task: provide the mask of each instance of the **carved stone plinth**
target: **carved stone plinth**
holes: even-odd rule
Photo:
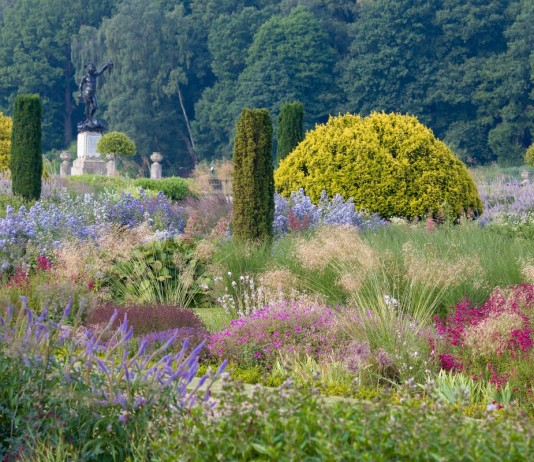
[[[87,157],[85,158],[78,158],[74,160],[73,165],[71,171],[72,176],[87,174],[98,174],[105,175],[107,172],[106,165],[106,161],[100,158],[90,157],[92,158]]]

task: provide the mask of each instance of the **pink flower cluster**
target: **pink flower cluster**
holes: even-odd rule
[[[337,320],[335,313],[328,307],[318,304],[281,301],[283,302],[272,302],[248,316],[231,321],[227,329],[215,334],[210,337],[209,349],[213,355],[241,363],[261,363],[267,365],[272,364],[279,353],[287,353],[291,352],[306,353],[315,357],[333,352],[337,348],[344,337],[343,330]]]
[[[437,332],[442,340],[437,357],[443,370],[464,370],[465,363],[473,358],[477,359],[481,362],[486,361],[486,367],[490,374],[490,382],[495,383],[499,386],[506,382],[509,375],[503,373],[499,374],[490,360],[506,357],[512,359],[526,358],[534,345],[531,319],[534,313],[534,285],[521,284],[504,290],[496,289],[488,300],[480,306],[473,306],[469,300],[464,300],[457,304],[453,312],[444,319],[435,318]]]

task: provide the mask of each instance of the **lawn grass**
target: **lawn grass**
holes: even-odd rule
[[[195,313],[199,315],[206,327],[210,332],[216,332],[221,330],[225,324],[229,322],[231,318],[221,307],[216,306],[212,307],[191,308]]]

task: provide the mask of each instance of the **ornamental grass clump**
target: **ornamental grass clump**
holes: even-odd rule
[[[324,226],[319,228],[310,239],[303,238],[298,241],[295,250],[296,259],[303,268],[313,272],[323,272],[328,269],[333,269],[339,277],[337,284],[347,291],[359,290],[368,274],[379,266],[378,253],[365,242],[359,234],[357,229],[348,225],[342,226]]]
[[[280,353],[308,354],[315,358],[331,353],[343,342],[345,338],[335,312],[325,305],[297,302],[282,302],[270,303],[247,316],[231,321],[227,328],[211,336],[208,348],[215,357],[228,359],[244,366],[263,365],[270,367]]]

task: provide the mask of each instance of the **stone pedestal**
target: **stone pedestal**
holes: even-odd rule
[[[106,162],[101,158],[96,149],[96,145],[102,136],[101,133],[95,132],[90,132],[86,131],[78,134],[77,143],[77,152],[78,158],[74,160],[71,172],[72,176],[87,174],[106,174]]]
[[[88,131],[79,133],[77,139],[77,158],[100,158],[100,154],[98,153],[96,148],[98,141],[102,138],[102,134],[98,132],[90,132]]]
[[[73,165],[71,171],[72,176],[87,174],[95,174],[106,175],[106,163],[103,159],[99,158],[78,158],[74,160]]]
[[[160,163],[162,161],[163,157],[159,152],[153,152],[150,158],[153,162],[150,169],[150,178],[153,179],[161,179],[162,177],[162,167]]]
[[[71,175],[71,166],[70,162],[71,158],[71,154],[67,151],[63,151],[60,155],[62,162],[60,166],[60,177],[63,178],[68,176]]]
[[[116,162],[115,155],[113,154],[107,154],[106,157],[108,161],[106,165],[107,176],[117,176]]]

